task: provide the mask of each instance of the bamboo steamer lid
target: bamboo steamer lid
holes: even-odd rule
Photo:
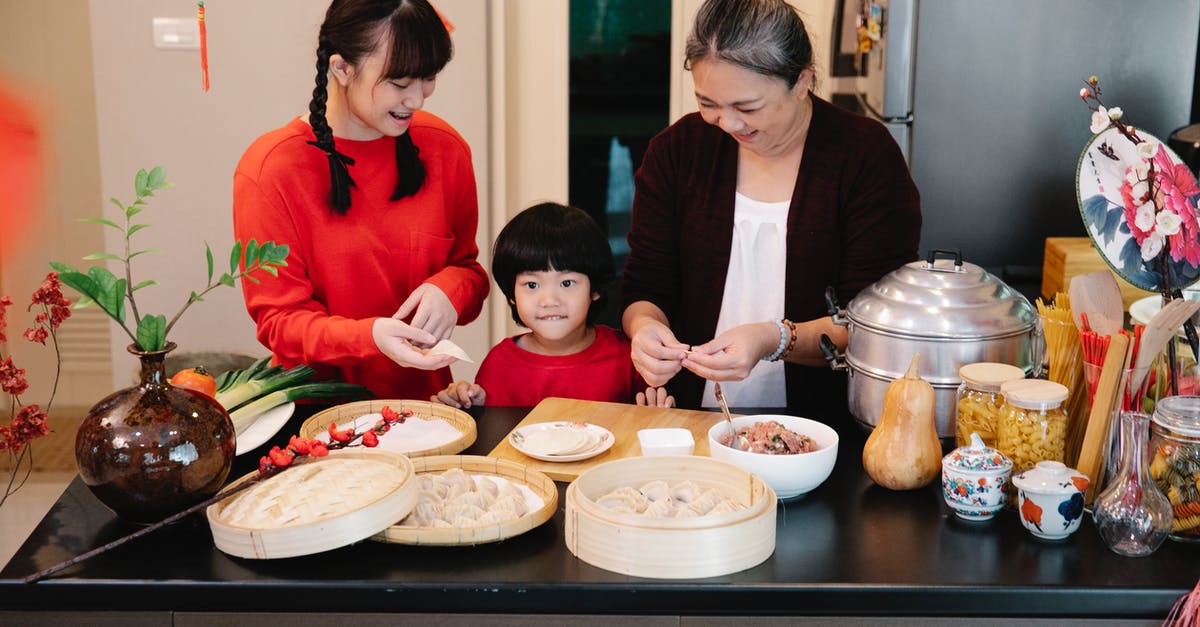
[[[322,458],[308,458],[245,490],[208,507],[206,513],[217,549],[239,557],[258,559],[283,558],[322,552],[366,539],[406,516],[415,507],[418,489],[412,462],[405,456],[378,450],[354,448],[334,451]],[[234,482],[234,486],[253,479],[259,473],[253,472]]]

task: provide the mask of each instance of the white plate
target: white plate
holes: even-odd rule
[[[515,430],[508,436],[509,443],[523,454],[542,461],[559,462],[570,462],[591,458],[608,450],[615,443],[615,438],[611,432],[604,428],[590,423],[564,421],[530,424]],[[568,454],[548,454],[531,450],[525,446],[526,439],[531,435],[556,429],[578,429],[594,440],[595,444],[585,450]]]
[[[287,402],[264,412],[241,434],[236,437],[236,455],[240,455],[258,447],[275,435],[287,422],[293,414],[295,407],[295,402]]]
[[[1131,321],[1136,324],[1146,325],[1151,318],[1161,309],[1161,296],[1157,295],[1150,295],[1137,300],[1130,304],[1129,311]],[[1188,289],[1181,291],[1185,300],[1200,300],[1200,290]],[[1192,318],[1193,322],[1200,325],[1200,314]],[[1182,336],[1182,330],[1177,333]]]

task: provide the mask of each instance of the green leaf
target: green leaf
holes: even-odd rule
[[[245,253],[245,266],[248,268],[256,264],[258,260],[259,249],[259,245],[255,239],[251,239],[246,246]]]
[[[123,231],[124,230],[122,226],[110,220],[102,218],[81,218],[77,220],[80,222],[93,223],[97,223],[109,226]]]
[[[166,183],[165,178],[165,174],[162,166],[155,166],[149,174],[147,184],[152,190],[162,189]]]
[[[123,213],[127,208],[115,197],[110,197],[110,202],[120,208]],[[85,218],[81,220],[86,220]]]
[[[196,292],[192,291],[189,297],[189,302],[199,302],[204,299]]]
[[[142,207],[137,203],[133,204],[135,205],[130,205],[125,214],[127,219],[131,219],[138,214],[142,212]]]
[[[97,253],[93,253],[83,257],[82,259],[91,261],[92,260],[98,260],[109,259],[119,261],[124,261],[123,258],[113,254],[104,252],[99,252]]]
[[[149,224],[135,224],[130,226],[129,230],[127,232],[127,237],[143,229],[152,226]]]
[[[80,295],[76,302],[72,307],[74,309],[84,309],[96,305],[96,302],[92,299],[84,295]]]
[[[72,269],[62,264],[50,263],[59,273],[59,278],[62,283],[75,290],[87,298],[93,301],[97,300],[101,290],[95,281],[90,277]]]
[[[268,253],[265,254],[263,259],[264,263],[277,266],[287,266],[286,259],[289,253],[289,249],[288,245],[277,245],[273,244]]]
[[[243,276],[243,280],[247,280],[255,284],[260,284],[261,282],[260,280],[253,276],[249,274]]]
[[[126,279],[117,279],[112,272],[100,266],[91,266],[88,270],[88,275],[97,287],[94,294],[89,294],[105,312],[120,323],[125,324],[125,297]]]
[[[239,269],[242,251],[242,243],[239,239],[234,245],[230,257],[230,274],[236,273]]]
[[[143,317],[139,322],[136,334],[138,346],[144,351],[154,351],[161,350],[165,344],[165,337],[166,319],[165,315],[160,314],[158,315],[148,315]]]
[[[234,287],[235,283],[234,277],[229,274],[222,274],[219,280],[219,284],[225,285],[229,287]]]
[[[276,277],[278,276],[278,270],[275,266],[265,265],[260,268],[264,271]]]
[[[134,286],[131,291],[135,292],[143,288],[155,285],[157,285],[157,281],[153,280],[147,280],[140,282]]]
[[[211,248],[206,240],[205,245],[205,249],[207,269],[207,274],[206,285],[210,285],[212,283],[212,279],[214,268],[214,260]]]
[[[148,184],[149,176],[148,172],[144,169],[139,169],[135,176],[135,195],[139,197],[143,197],[149,194]]]
[[[130,254],[129,259],[145,254],[152,253],[161,252],[161,249],[146,249],[144,250],[136,251]]]

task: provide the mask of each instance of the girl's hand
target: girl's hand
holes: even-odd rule
[[[665,388],[648,387],[645,392],[638,392],[636,396],[636,404],[639,406],[646,406],[666,408],[671,408],[675,406],[675,401],[674,397],[668,394]]]
[[[683,359],[689,347],[679,342],[665,324],[655,320],[648,320],[641,325],[631,339],[631,358],[635,367],[646,383],[652,387],[661,387],[681,370]]]
[[[450,300],[442,290],[436,286],[428,283],[423,283],[414,290],[392,317],[401,321],[411,316],[411,325],[427,332],[433,337],[433,341],[421,345],[426,347],[431,346],[439,340],[448,339],[457,322],[458,314]]]
[[[377,318],[373,324],[372,331],[373,340],[381,352],[399,365],[427,370],[435,370],[448,366],[456,360],[452,355],[429,355],[417,345],[430,345],[436,342],[431,334],[394,318]]]
[[[739,381],[745,379],[764,356],[771,354],[778,347],[779,335],[778,326],[771,322],[742,324],[728,330],[705,344],[693,347],[682,362],[682,367],[687,368],[705,380],[720,381]]]
[[[465,381],[457,381],[452,383],[445,389],[429,399],[432,401],[458,408],[467,408],[484,405],[486,394],[482,386]]]

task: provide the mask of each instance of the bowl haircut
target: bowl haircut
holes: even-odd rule
[[[591,327],[607,302],[607,291],[615,276],[615,266],[611,249],[607,238],[591,216],[581,209],[550,202],[530,206],[515,216],[500,232],[493,247],[492,276],[509,303],[514,321],[521,326],[526,326],[518,315],[515,299],[516,276],[525,272],[550,271],[578,272],[589,277],[591,293],[599,296],[590,303],[586,322]]]

